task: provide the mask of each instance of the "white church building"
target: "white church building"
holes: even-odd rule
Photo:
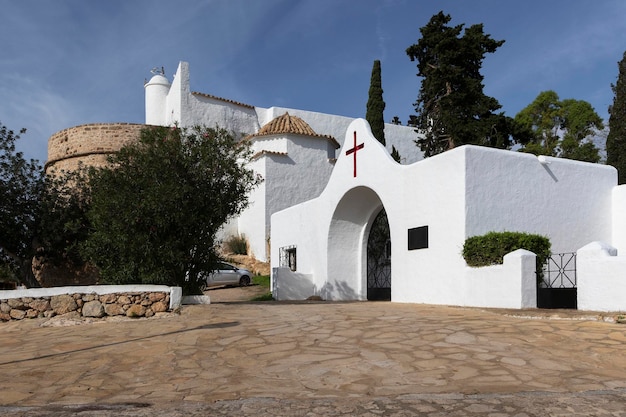
[[[521,249],[505,256],[503,264],[479,268],[468,267],[460,252],[467,237],[501,231],[536,233],[550,238],[553,252],[576,254],[575,300],[580,310],[626,311],[626,256],[618,256],[626,252],[626,186],[618,186],[614,167],[473,146],[463,146],[424,160],[415,144],[416,134],[412,127],[387,124],[385,128],[386,149],[374,138],[365,120],[281,107],[262,108],[190,90],[189,64],[181,62],[171,82],[160,72],[145,83],[146,124],[185,127],[196,125],[220,126],[251,142],[254,155],[250,166],[265,179],[250,197],[251,206],[224,228],[224,236],[245,234],[252,254],[259,260],[271,260],[273,297],[280,300],[300,300],[315,296],[327,300],[362,300],[382,298],[402,302],[512,308],[536,308],[539,292],[534,253]],[[393,145],[404,159],[400,165],[389,154]],[[377,258],[367,243],[377,239]],[[559,267],[558,275],[564,275],[566,267]],[[382,229],[371,227],[375,223],[383,225]],[[386,236],[373,236],[384,230]]]
[[[189,127],[195,125],[218,126],[250,141],[254,155],[250,167],[263,177],[264,181],[250,196],[251,206],[224,228],[222,238],[232,235],[244,235],[248,240],[251,254],[261,261],[268,261],[271,244],[270,237],[270,218],[273,213],[319,196],[326,185],[335,165],[338,150],[342,143],[346,130],[354,118],[289,108],[278,107],[262,108],[190,90],[189,64],[181,61],[171,82],[160,70],[145,85],[145,124],[153,125]],[[385,134],[388,151],[394,146],[403,158],[403,163],[411,163],[423,158],[414,142],[416,135],[414,128],[386,123]]]
[[[272,295],[279,300],[300,300],[315,296],[328,300],[358,300],[377,299],[386,290],[388,300],[399,302],[510,308],[537,308],[536,255],[523,249],[504,256],[504,264],[478,268],[469,268],[461,255],[466,238],[494,231],[524,232],[544,235],[550,239],[553,252],[572,252],[577,254],[577,308],[585,310],[626,311],[626,256],[616,256],[626,252],[626,185],[617,186],[617,171],[609,166],[474,146],[462,146],[439,155],[407,165],[397,164],[373,136],[366,120],[358,119],[347,128],[342,147],[327,185],[318,197],[275,213],[271,220]],[[384,257],[372,260],[368,248],[372,226],[383,209],[387,216],[388,234]]]

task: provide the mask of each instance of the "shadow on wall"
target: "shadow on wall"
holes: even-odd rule
[[[317,295],[317,287],[313,284],[312,275],[299,273],[292,271],[286,267],[279,267],[277,268],[273,268],[273,286],[272,291],[273,297],[277,300],[304,300],[313,295]]]
[[[326,282],[320,289],[313,282],[313,276],[310,274],[304,274],[292,271],[286,267],[273,268],[273,286],[272,291],[273,297],[277,300],[305,300],[312,296],[320,296],[323,300],[342,301],[360,300],[363,298],[345,281]]]
[[[328,282],[327,281],[321,289],[320,292],[321,297],[325,300],[340,301],[345,301],[360,300],[361,298],[359,294],[345,281],[336,281],[332,283]]]

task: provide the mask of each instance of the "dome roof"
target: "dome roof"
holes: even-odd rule
[[[169,81],[164,75],[160,74],[157,74],[152,77],[148,83],[146,83],[146,86],[151,85],[161,85],[170,86],[170,82]]]
[[[291,116],[287,111],[284,115],[277,117],[262,127],[256,135],[267,135],[291,133],[296,134],[312,136],[319,136],[304,120],[296,116]]]
[[[311,128],[309,124],[299,117],[290,115],[287,111],[286,113],[275,118],[260,129],[258,133],[248,136],[247,139],[252,139],[256,137],[283,134],[293,134],[321,138],[328,140],[337,148],[339,148],[338,142],[331,136],[318,134]]]

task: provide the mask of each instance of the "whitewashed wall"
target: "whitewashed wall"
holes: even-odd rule
[[[270,216],[277,211],[316,197],[322,192],[332,172],[333,164],[328,158],[328,141],[322,138],[318,138],[298,135],[272,135],[272,136],[254,139],[253,145],[256,151],[263,149],[282,152],[287,155],[279,155],[269,154],[262,156],[249,166],[265,178],[262,186],[249,197],[253,204],[240,217],[240,232],[248,237],[252,251],[257,259],[264,261],[270,256],[266,253],[267,241],[270,235]]]
[[[189,78],[190,80],[189,69],[189,64],[186,62],[180,62],[171,84],[170,91],[167,98],[165,121],[164,125],[169,126],[176,124],[180,126],[189,126],[184,118],[188,106],[187,103],[189,99],[190,93]]]
[[[468,236],[480,235],[492,231],[521,231],[540,234],[551,238],[553,252],[572,252],[594,240],[611,241],[611,230],[612,190],[617,181],[617,171],[611,166],[586,163],[559,158],[543,157],[543,164],[533,155],[487,148],[471,147],[467,149],[467,219],[466,232]]]
[[[464,281],[466,306],[504,308],[522,309],[527,308],[537,308],[537,302],[536,255],[530,251],[519,249],[504,256],[502,265],[495,265],[476,268],[466,267]]]
[[[197,125],[218,126],[234,132],[238,135],[257,133],[262,126],[287,112],[304,119],[317,134],[333,136],[342,144],[347,127],[355,118],[281,107],[262,108],[238,104],[201,94],[193,94],[190,85],[190,71],[188,62],[180,62],[166,97],[160,89],[154,94],[146,87],[146,120],[153,124],[170,125],[177,124],[182,127]],[[298,149],[299,144],[284,151],[285,141],[277,148],[272,143],[255,143],[255,150],[263,149],[280,152],[288,152],[290,160],[297,161],[298,166],[287,163],[278,156],[266,156],[262,171],[267,183],[250,196],[251,207],[244,212],[239,219],[225,226],[220,237],[225,238],[236,233],[245,234],[250,241],[253,253],[261,260],[266,260],[266,244],[270,227],[269,218],[274,211],[317,196],[324,187],[332,169],[327,158],[336,158],[336,152],[329,143],[320,139],[316,146],[325,146],[325,154],[320,157],[316,151],[313,156]],[[417,136],[413,128],[388,124],[385,128],[388,153],[394,144],[403,158],[403,163],[410,163],[422,158],[422,154],[413,142]],[[284,192],[283,188],[288,188],[296,191]],[[259,167],[260,163],[252,165]]]
[[[485,269],[483,281],[494,285],[497,290],[480,291],[467,283],[469,279],[476,280],[481,274],[480,269],[468,273],[461,252],[466,237],[494,230],[542,233],[553,239],[557,250],[569,249],[572,243],[611,237],[612,190],[616,182],[616,171],[611,167],[561,160],[551,161],[547,168],[531,155],[472,146],[464,146],[408,166],[396,164],[372,136],[365,120],[357,120],[350,125],[330,181],[320,197],[272,215],[272,259],[277,259],[280,247],[297,246],[298,273],[311,276],[312,286],[326,299],[366,299],[365,249],[368,225],[381,207],[387,210],[392,243],[392,301],[440,304],[492,306],[514,305],[528,308],[533,302],[528,277],[529,260],[520,261],[514,272],[506,272],[506,284],[497,285],[492,270]],[[428,249],[408,250],[408,229],[429,226]],[[355,129],[358,143],[365,143],[357,157],[357,178],[353,177],[353,157],[344,155],[352,146]],[[503,286],[512,293],[502,297]]]
[[[621,185],[613,188],[612,199],[612,221],[613,225],[612,232],[612,246],[616,248],[621,256],[626,256],[626,185]]]
[[[257,132],[259,129],[259,124],[254,109],[214,98],[205,95],[197,94],[191,94],[188,103],[188,107],[185,111],[186,116],[185,121],[185,125],[205,125],[211,127],[218,127],[234,133],[238,138]]]
[[[268,225],[265,219],[266,195],[267,181],[263,181],[257,188],[252,191],[249,197],[249,201],[250,205],[240,215],[237,220],[237,234],[243,235],[247,238],[249,245],[249,250],[254,257],[262,261],[266,260],[266,232]],[[262,157],[250,163],[249,168],[265,179],[267,175],[267,171],[268,157]]]
[[[577,250],[577,293],[578,309],[582,310],[605,311],[626,311],[626,256],[619,256],[615,248],[607,244],[599,242],[593,242]]]

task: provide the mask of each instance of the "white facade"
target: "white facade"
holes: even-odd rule
[[[270,217],[274,212],[318,196],[328,181],[336,155],[334,147],[329,151],[326,142],[316,137],[306,137],[299,135],[284,135],[280,137],[274,137],[255,140],[253,147],[259,156],[251,165],[256,172],[262,175],[265,181],[250,197],[251,206],[239,217],[224,227],[224,238],[234,234],[244,234],[249,241],[252,253],[259,260],[268,260]],[[348,125],[355,119],[347,117],[279,107],[261,108],[205,94],[193,92],[190,88],[189,63],[181,62],[171,83],[161,74],[157,74],[145,85],[146,103],[146,124],[187,127],[197,125],[218,126],[242,137],[255,134],[265,125],[287,113],[302,119],[319,135],[330,135],[341,143]],[[389,124],[385,127],[387,147],[390,151],[394,145],[403,159],[403,163],[410,163],[423,158],[414,142],[416,135],[414,128]]]
[[[239,231],[247,236],[251,251],[258,258],[264,257],[270,247],[270,220],[271,214],[319,195],[324,188],[334,166],[335,144],[323,138],[289,134],[254,137],[252,148],[260,155],[252,160],[250,167],[265,179],[250,197],[251,205],[238,219]],[[333,156],[329,158],[331,151]]]
[[[554,252],[575,251],[595,240],[624,246],[623,226],[614,215],[615,210],[626,212],[625,192],[616,192],[617,173],[614,167],[473,146],[463,146],[410,165],[398,165],[373,137],[366,121],[359,119],[350,124],[329,183],[319,197],[273,214],[271,222],[272,260],[280,259],[289,250],[297,259],[295,272],[283,265],[273,264],[272,282],[278,299],[303,299],[316,295],[328,300],[363,300],[367,298],[366,240],[373,220],[383,207],[388,217],[391,245],[391,301],[471,306],[521,308],[536,307],[535,256],[527,251],[518,251],[506,256],[503,265],[481,268],[468,268],[461,254],[465,238],[493,231],[514,231],[540,234],[550,238]],[[417,230],[426,235],[426,246],[410,247],[409,236]],[[626,291],[626,276],[615,278]],[[580,280],[595,280],[581,270]],[[626,299],[622,298],[615,306],[626,309]],[[363,144],[357,151],[350,152],[355,146]],[[582,308],[598,304],[586,303]]]

